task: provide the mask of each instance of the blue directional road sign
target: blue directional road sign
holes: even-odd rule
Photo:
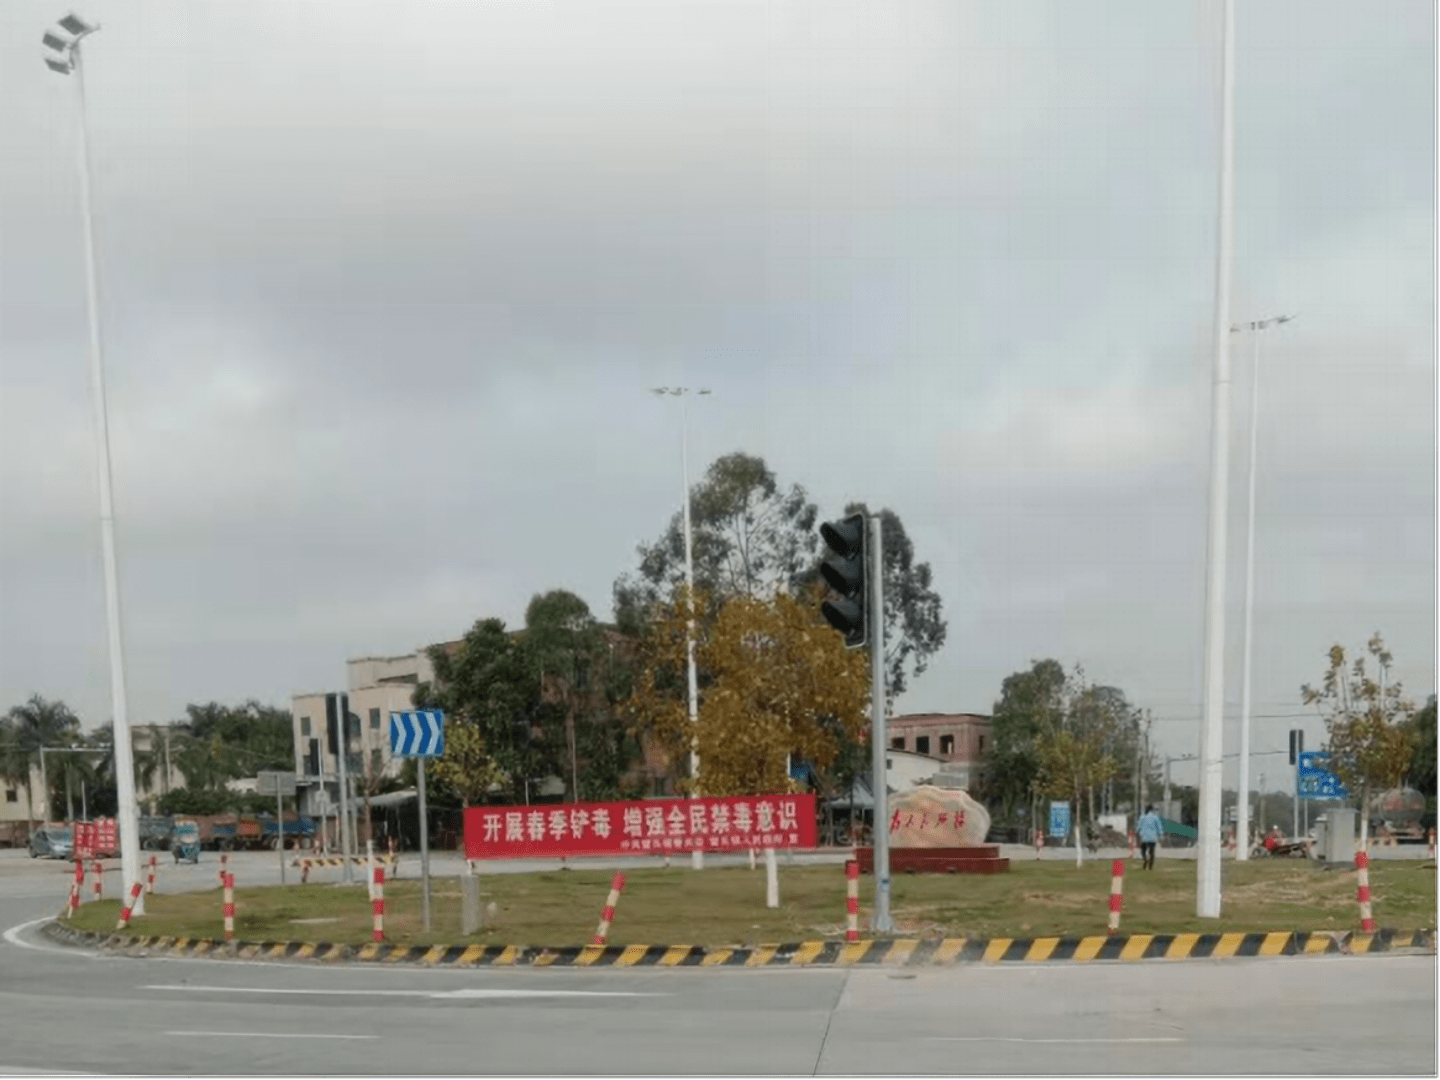
[[[1297,794],[1300,799],[1346,799],[1349,793],[1343,786],[1339,777],[1326,769],[1330,756],[1327,752],[1313,751],[1299,753],[1297,761]]]
[[[1069,802],[1059,802],[1051,801],[1049,809],[1049,836],[1064,838],[1069,834],[1071,822],[1071,810]]]
[[[393,755],[404,757],[438,757],[444,754],[444,713],[440,710],[422,711],[390,714],[390,747]]]

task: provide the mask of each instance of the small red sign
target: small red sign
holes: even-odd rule
[[[86,860],[94,858],[119,855],[117,823],[114,818],[83,822],[73,822],[73,852],[75,858]]]
[[[464,817],[465,854],[468,859],[631,854],[663,854],[760,848],[800,848],[816,846],[815,794],[794,794],[593,803],[550,804],[542,806],[487,806],[467,808]]]

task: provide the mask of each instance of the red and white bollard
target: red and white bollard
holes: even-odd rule
[[[157,866],[157,861],[156,856],[152,854],[149,861],[147,885],[146,891],[147,895],[153,895],[155,890],[155,881]]]
[[[396,851],[396,842],[394,837],[390,836],[387,840],[387,847],[389,856],[393,861]]]
[[[1042,829],[1037,828],[1035,831],[1035,847],[1037,860],[1041,858],[1044,846],[1045,833]]]
[[[220,856],[219,883],[222,888],[225,886],[227,874],[228,862],[229,857],[228,852],[221,852]]]
[[[1129,847],[1129,858],[1134,859],[1137,853],[1136,840],[1136,835],[1133,830],[1128,833]]]
[[[301,859],[301,866],[302,872],[301,883],[303,884],[308,883],[308,877],[311,865],[311,861],[307,859]]]
[[[372,941],[381,943],[384,939],[383,930],[383,921],[384,903],[383,896],[384,868],[376,867],[373,872],[373,889],[372,908],[373,918]]]
[[[1368,880],[1368,868],[1369,858],[1367,852],[1361,851],[1356,853],[1357,882],[1357,898],[1360,908],[1362,930],[1367,933],[1373,933],[1376,929],[1376,924],[1372,914],[1370,890]]]
[[[1122,901],[1123,875],[1125,861],[1121,859],[1115,859],[1112,865],[1112,878],[1111,891],[1109,899],[1109,910],[1108,931],[1111,935],[1118,933]]]
[[[94,898],[98,901],[103,897],[103,867],[99,860],[93,861],[92,870],[94,876],[93,887]]]
[[[1428,833],[1428,858],[1432,861],[1436,859],[1436,830],[1432,827]]]
[[[592,945],[605,945],[615,908],[626,881],[623,872],[617,872],[612,879],[611,887]]]
[[[76,860],[76,875],[72,880],[68,891],[66,903],[61,913],[60,918],[72,918],[79,905],[84,876],[83,863]]]
[[[229,941],[234,939],[234,877],[233,873],[226,872],[224,882],[223,906],[224,924],[224,940]]]
[[[845,869],[847,881],[847,916],[846,939],[847,943],[858,942],[859,901],[858,897],[859,873],[859,864],[857,860],[848,860],[845,865]]]
[[[123,930],[128,926],[136,901],[138,900],[142,890],[142,884],[137,880],[131,887],[129,903],[123,907],[116,926],[116,930]]]

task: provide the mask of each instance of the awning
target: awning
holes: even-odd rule
[[[369,801],[370,808],[389,808],[401,806],[417,800],[419,794],[415,788],[403,790],[371,797]],[[356,800],[358,804],[363,806],[364,802],[363,797]]]

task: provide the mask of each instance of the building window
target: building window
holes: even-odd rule
[[[383,768],[382,753],[381,749],[372,749],[370,756],[370,775],[375,776],[379,776]]]
[[[916,747],[916,753],[923,754],[928,754],[930,741],[928,736],[917,736],[915,745]]]
[[[985,738],[982,734],[978,739],[978,751],[983,754],[985,747]]]
[[[905,749],[905,736],[896,736],[891,739],[891,749],[901,750]]]
[[[948,734],[940,736],[940,754],[947,755],[954,753],[954,736]]]
[[[6,789],[6,803],[14,803],[18,802],[18,791],[15,789]]]
[[[375,731],[380,730],[381,724],[381,712],[379,708],[371,708],[369,711],[369,718],[370,730]]]
[[[307,738],[311,736],[311,719],[307,716],[301,717],[301,734],[302,738]]]

